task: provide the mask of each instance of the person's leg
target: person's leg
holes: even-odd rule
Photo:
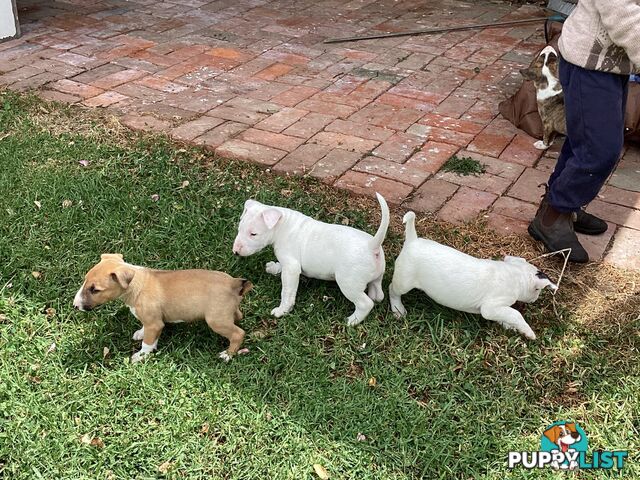
[[[553,172],[548,181],[548,186],[550,187],[563,171],[566,165],[567,159],[573,156],[573,152],[571,148],[571,144],[568,134],[565,139]],[[569,64],[560,57],[559,58],[559,65],[558,69],[559,79],[563,89],[563,96],[565,96],[570,87],[569,81],[571,76],[571,64]]]
[[[571,149],[569,138],[567,137],[564,141],[561,151],[558,158],[553,172],[548,181],[549,188],[560,175],[564,169],[566,165],[566,160],[574,155]]]
[[[575,232],[590,235],[598,235],[604,233],[608,228],[607,223],[601,219],[581,209],[577,213],[573,223]],[[553,172],[548,181],[547,187],[551,186],[555,180],[561,173],[564,169],[567,159],[573,157],[569,139],[565,138],[562,148]],[[548,188],[545,192],[546,197]]]
[[[606,222],[599,218],[593,215],[588,213],[583,209],[579,210],[574,218],[573,224],[575,232],[591,235],[598,235],[606,232],[608,226]],[[548,189],[560,175],[565,168],[567,159],[573,157],[573,153],[571,148],[571,144],[568,138],[565,138],[560,154],[558,158],[553,172],[548,181],[545,193],[546,197]]]
[[[623,76],[586,70],[560,59],[560,79],[564,91],[567,128],[567,137],[554,172],[549,181],[549,192],[545,196],[535,217],[529,227],[529,232],[534,238],[543,242],[549,251],[571,248],[570,260],[577,262],[588,262],[588,255],[578,240],[574,230],[574,217],[578,211],[578,224],[584,223],[586,214],[580,208],[594,199],[617,162],[623,143],[624,106],[627,82]]]
[[[563,213],[576,212],[595,198],[604,183],[616,164],[623,146],[624,124],[624,111],[628,78],[624,76],[604,72],[590,71],[561,60],[560,77],[564,92],[567,129],[567,156],[562,155],[563,168],[550,178],[549,202],[552,207]]]

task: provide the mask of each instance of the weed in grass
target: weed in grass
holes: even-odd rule
[[[485,173],[486,169],[486,166],[477,160],[470,157],[459,157],[454,155],[442,166],[442,171],[449,172],[453,172],[463,176],[472,175],[479,175]]]
[[[10,134],[0,142],[0,477],[13,479],[145,478],[314,479],[314,463],[322,466],[333,479],[459,479],[558,478],[554,472],[506,471],[507,451],[537,449],[542,429],[556,419],[574,419],[588,432],[591,448],[640,450],[638,411],[640,391],[637,303],[619,296],[609,308],[603,300],[600,320],[587,324],[570,311],[560,320],[553,317],[548,296],[523,311],[540,339],[533,343],[480,318],[439,307],[418,291],[404,296],[408,317],[396,320],[385,303],[377,305],[364,323],[353,329],[344,325],[352,307],[333,283],[301,278],[296,307],[288,316],[276,320],[268,313],[279,302],[280,282],[264,271],[264,263],[274,258],[270,250],[241,260],[230,251],[244,201],[249,197],[296,209],[325,221],[339,223],[347,217],[350,225],[372,232],[378,226],[376,201],[350,197],[315,182],[275,176],[256,166],[220,160],[199,150],[177,148],[161,137],[133,135],[80,110],[46,106],[31,98],[0,93],[0,102],[8,103],[0,134]],[[128,310],[116,301],[92,312],[73,311],[72,300],[85,272],[105,252],[121,252],[129,262],[160,268],[212,268],[251,279],[256,287],[242,303],[249,353],[225,364],[215,357],[226,343],[204,324],[167,326],[160,337],[158,354],[143,364],[133,366],[127,359],[138,346],[130,337],[139,326]],[[527,251],[522,239],[487,236],[482,229],[425,222],[418,225],[423,234],[483,257]],[[398,211],[385,245],[389,265],[384,284],[389,285],[393,261],[403,242]],[[566,284],[570,287],[600,276],[595,271],[571,270]],[[587,290],[575,288],[571,302],[580,305]],[[640,467],[629,461],[628,478],[640,477]]]

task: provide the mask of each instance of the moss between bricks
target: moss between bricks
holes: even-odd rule
[[[453,155],[443,166],[441,170],[447,172],[453,172],[463,176],[472,175],[476,176],[486,172],[486,165],[470,157],[460,157]]]

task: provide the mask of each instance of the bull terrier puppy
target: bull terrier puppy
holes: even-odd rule
[[[275,317],[282,317],[294,307],[300,275],[323,280],[336,281],[341,291],[355,306],[355,310],[347,320],[348,325],[353,326],[363,321],[374,306],[374,301],[383,301],[382,279],[385,269],[385,259],[382,247],[389,223],[389,209],[383,197],[376,193],[382,212],[382,221],[374,236],[348,226],[329,224],[315,220],[299,212],[286,208],[265,205],[254,200],[247,200],[239,224],[238,233],[233,245],[234,255],[249,256],[272,244],[277,261],[266,263],[266,272],[275,275],[281,274],[282,288],[280,305],[271,312]]]
[[[137,341],[142,340],[142,349],[131,357],[132,362],[138,362],[157,348],[157,341],[166,323],[178,323],[205,320],[212,330],[228,339],[230,343],[228,349],[218,355],[225,361],[229,361],[237,352],[246,333],[234,323],[243,318],[239,306],[243,297],[252,287],[251,282],[240,278],[234,278],[223,272],[204,270],[185,270],[171,271],[150,269],[125,263],[121,254],[103,254],[100,261],[86,274],[84,282],[75,296],[73,304],[76,309],[87,311],[114,299],[122,299],[131,312],[142,324],[142,328],[134,332],[133,339]]]
[[[532,80],[536,89],[536,97],[539,113],[543,127],[543,140],[536,141],[533,147],[543,150],[550,147],[557,133],[566,135],[566,123],[563,91],[558,76],[558,56],[556,50],[551,46],[546,46],[538,55],[532,65],[527,69],[519,70],[525,79]]]
[[[504,261],[478,259],[452,248],[427,239],[418,238],[415,228],[415,213],[407,212],[402,220],[405,224],[405,242],[401,252],[396,261],[393,279],[389,289],[391,307],[397,318],[406,315],[406,310],[401,301],[401,296],[414,288],[422,290],[436,302],[447,307],[469,313],[480,314],[486,319],[498,322],[505,328],[516,330],[529,339],[536,339],[535,334],[519,312],[511,307],[516,301],[531,303],[537,300],[542,290],[547,286],[556,291],[557,287],[542,272],[522,258],[509,256],[505,256]]]

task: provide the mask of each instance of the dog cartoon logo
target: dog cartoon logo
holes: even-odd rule
[[[577,423],[569,421],[557,421],[542,431],[540,451],[508,451],[507,464],[508,468],[512,469],[519,466],[526,469],[539,469],[550,468],[558,470],[569,471],[578,469],[583,470],[592,470],[596,469],[609,470],[616,468],[622,470],[628,457],[628,450],[611,450],[599,449],[588,454],[588,440],[585,432]]]
[[[588,442],[587,437],[583,429],[577,423],[561,421],[563,422],[556,422],[547,428],[543,433],[541,440],[541,451],[552,452],[561,452],[565,460],[562,462],[555,460],[551,463],[551,467],[556,469],[573,470],[579,467],[579,461],[580,452],[586,452],[588,447]]]

